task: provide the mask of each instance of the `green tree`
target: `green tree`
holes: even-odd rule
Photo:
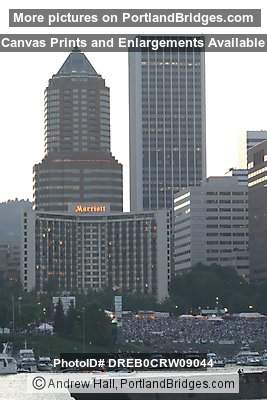
[[[65,321],[65,326],[66,334],[69,336],[74,336],[72,335],[76,332],[77,316],[77,312],[74,306],[73,302],[71,302],[69,309],[68,309]]]
[[[60,297],[55,311],[54,322],[54,330],[56,334],[63,336],[66,334],[66,317],[65,317],[63,308],[62,303]]]
[[[232,312],[238,312],[247,310],[249,302],[253,302],[254,295],[252,287],[242,278],[237,274],[234,268],[215,265],[206,266],[198,263],[191,272],[178,276],[171,282],[170,295],[172,303],[178,306],[179,312],[197,312],[198,308],[215,308],[216,304],[216,298],[218,298],[218,306],[228,308]]]
[[[0,305],[0,327],[3,328],[7,327],[9,322],[11,318],[11,315],[9,315],[9,307],[8,303],[4,302],[1,302]]]
[[[87,305],[83,316],[85,320],[85,327],[86,343],[90,342],[97,345],[109,345],[112,341],[112,326],[110,318],[107,316],[103,310],[99,308],[97,304],[92,303]]]

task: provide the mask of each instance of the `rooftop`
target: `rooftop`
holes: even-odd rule
[[[95,70],[90,62],[87,58],[84,53],[81,52],[78,48],[74,48],[65,61],[57,73],[57,75],[79,75],[94,76],[98,76],[97,72]]]

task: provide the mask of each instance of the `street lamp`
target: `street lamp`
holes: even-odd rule
[[[82,350],[84,354],[85,351],[85,307],[82,307]]]
[[[12,329],[14,335],[15,333],[15,297],[13,294],[11,299],[12,303]],[[22,297],[19,297],[17,298],[18,302],[18,317],[20,317],[21,313],[21,305]]]
[[[216,297],[216,304],[217,316],[219,313],[219,297]]]
[[[45,332],[47,329],[47,322],[46,319],[47,321],[46,315],[46,311],[47,311],[45,307],[44,307],[42,311],[43,311],[44,322],[45,326]]]
[[[21,303],[23,298],[21,296],[19,297],[18,298],[18,314],[20,318],[21,316]]]
[[[15,303],[14,294],[12,297],[12,326],[13,336],[15,333]]]

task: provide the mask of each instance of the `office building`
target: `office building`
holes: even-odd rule
[[[146,51],[129,52],[129,79],[130,143],[130,194],[131,210],[135,211],[165,208],[172,208],[174,194],[182,188],[198,185],[206,175],[206,143],[205,120],[205,74],[204,53],[196,50],[192,51],[174,51],[170,50],[158,51]]]
[[[247,131],[247,137],[246,141],[247,147],[247,152],[252,147],[264,141],[265,140],[267,140],[267,131],[265,130],[261,130],[257,131]]]
[[[247,196],[247,185],[240,184],[237,177],[227,177],[211,177],[203,181],[201,186],[189,188],[181,191],[175,195],[174,204],[174,266],[176,275],[191,270],[197,263],[202,263],[206,265],[217,264],[225,267],[227,266],[235,268],[239,274],[247,278],[249,273],[248,248],[248,219]]]
[[[106,87],[104,79],[97,73],[85,55],[78,50],[74,49],[57,73],[51,78],[45,92],[45,156],[41,163],[34,166],[34,209],[42,211],[67,211],[69,202],[108,202],[112,211],[123,211],[122,165],[110,153],[110,107],[109,88]]]
[[[14,200],[9,200],[5,202],[0,203],[0,242],[11,243],[19,243],[21,235],[21,214],[24,209],[32,209],[32,203],[28,200],[20,200],[16,199]]]
[[[107,288],[127,292],[153,295],[159,301],[163,301],[168,295],[168,281],[171,271],[171,239],[170,224],[171,212],[166,210],[137,213],[111,213],[109,204],[99,203],[70,203],[66,213],[31,211],[24,212],[24,233],[22,239],[24,250],[21,260],[21,278],[25,291],[29,291],[35,288],[39,292],[45,292],[52,287],[59,292],[70,293],[77,291],[85,293],[90,289],[97,290]]]
[[[0,280],[19,281],[20,261],[20,247],[18,243],[10,242],[2,242],[1,240],[0,245]]]
[[[248,152],[248,176],[249,222],[249,245],[250,267],[250,276],[252,281],[260,281],[267,278],[267,238],[266,234],[267,218],[267,140],[266,140],[250,148]]]
[[[230,176],[237,177],[239,183],[241,184],[248,185],[248,170],[244,168],[230,168],[229,171],[226,172],[225,176]]]

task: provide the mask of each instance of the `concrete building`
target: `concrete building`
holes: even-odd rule
[[[43,292],[52,287],[61,293],[66,292],[70,293],[74,291],[85,292],[90,288],[96,290],[110,288],[124,292],[150,294],[156,297],[158,301],[163,301],[168,295],[168,281],[171,271],[171,239],[170,224],[171,212],[166,210],[137,213],[111,213],[109,205],[101,203],[77,203],[69,205],[69,211],[64,213],[56,213],[36,211],[26,211],[24,215],[24,233],[22,239],[24,250],[21,261],[21,278],[26,292],[34,288],[39,292]]]
[[[181,188],[198,185],[202,179],[206,177],[206,139],[205,116],[205,75],[204,52],[195,51],[147,51],[129,52],[129,95],[130,129],[130,194],[131,210],[135,211],[165,208],[172,208],[174,195]]]
[[[226,176],[230,176],[237,177],[239,183],[241,184],[248,185],[248,170],[243,168],[230,168],[225,175]]]
[[[247,137],[246,141],[247,147],[247,151],[253,147],[254,146],[266,140],[267,140],[267,131],[265,130],[260,130],[256,131],[247,131]]]
[[[21,226],[21,214],[23,210],[32,208],[32,203],[28,200],[20,200],[17,199],[13,200],[9,200],[5,202],[0,203],[0,242],[5,243],[12,243],[17,244],[20,242],[21,232],[22,227]]]
[[[252,281],[260,281],[267,278],[267,238],[266,234],[267,218],[267,140],[266,140],[250,148],[248,152],[248,189],[249,209],[249,245],[250,267],[250,276]]]
[[[109,202],[112,211],[123,211],[123,201],[122,166],[110,153],[110,109],[109,88],[105,86],[105,81],[95,70],[85,55],[78,50],[74,49],[57,73],[50,80],[45,92],[45,158],[33,168],[34,209],[42,211],[67,211],[69,202]]]
[[[235,267],[238,273],[247,278],[249,273],[248,250],[248,219],[247,196],[247,186],[239,183],[237,177],[227,177],[211,177],[203,181],[201,186],[189,188],[181,191],[175,195],[174,204],[174,261],[175,273],[182,273],[187,271],[194,267],[197,263],[202,263],[207,265],[214,264]]]
[[[18,281],[20,277],[19,278],[20,264],[20,258],[21,250],[19,244],[14,242],[0,242],[0,279],[3,280]]]

